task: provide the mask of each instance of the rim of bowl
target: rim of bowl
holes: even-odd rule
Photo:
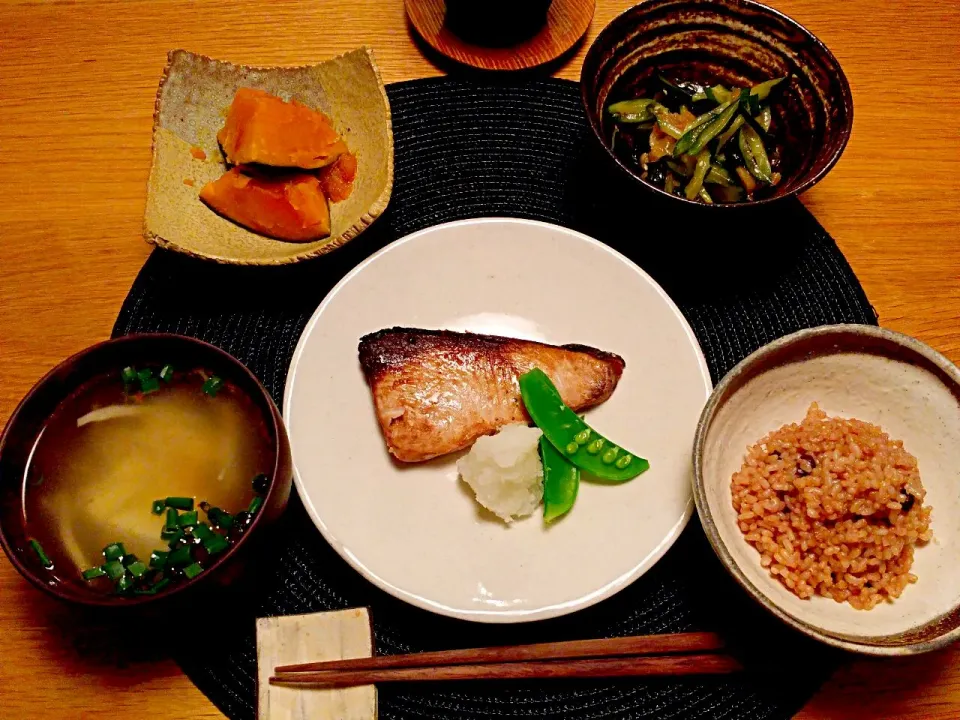
[[[58,591],[58,585],[50,585],[22,561],[12,544],[2,523],[0,523],[0,544],[11,563],[23,577],[35,587],[62,602],[93,607],[121,608],[138,606],[179,595],[194,588],[206,578],[218,574],[260,523],[264,513],[258,513],[247,530],[240,539],[224,552],[210,568],[196,578],[154,595],[134,595],[120,599],[114,595],[67,596]],[[269,408],[274,401],[259,380],[242,362],[217,346],[198,339],[173,333],[141,333],[121,336],[96,343],[65,358],[41,377],[18,403],[0,434],[0,454],[2,454],[11,433],[22,411],[44,385],[64,367],[107,346],[123,344],[147,340],[181,342],[211,351],[253,381]],[[280,433],[284,430],[277,423],[277,413],[269,412],[264,419],[274,432],[274,456],[270,487],[263,500],[265,507],[275,490],[275,481],[280,461]]]
[[[601,41],[619,34],[619,26],[630,14],[642,12],[676,0],[645,0],[620,13],[601,30],[587,51],[581,69],[580,87],[581,91],[581,102],[593,135],[604,149],[606,155],[638,183],[661,196],[699,208],[746,208],[766,205],[797,196],[820,182],[836,165],[849,142],[853,130],[854,108],[851,88],[841,65],[830,49],[810,30],[784,13],[756,0],[738,0],[738,4],[761,11],[777,18],[798,30],[817,46],[837,68],[837,76],[841,89],[841,98],[847,117],[840,144],[821,170],[782,195],[736,203],[720,203],[706,204],[671,194],[638,176],[635,170],[615,155],[602,136],[600,123],[591,109],[591,98],[583,78],[583,68],[597,59]],[[700,0],[703,5],[725,5],[724,0]]]
[[[960,626],[931,639],[897,645],[878,645],[836,636],[789,614],[766,595],[748,578],[725,545],[719,533],[704,487],[702,461],[707,433],[720,406],[720,400],[740,375],[765,358],[799,341],[818,336],[828,336],[840,333],[852,333],[889,341],[911,352],[917,353],[943,371],[960,389],[960,369],[942,354],[918,340],[902,333],[872,325],[848,324],[835,324],[800,330],[773,341],[754,351],[730,370],[716,386],[703,410],[696,430],[693,451],[694,481],[694,501],[705,533],[714,551],[727,571],[748,594],[768,611],[797,630],[828,645],[861,654],[877,656],[904,656],[925,653],[945,647],[960,638]]]

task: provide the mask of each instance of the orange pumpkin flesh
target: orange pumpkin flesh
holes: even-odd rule
[[[243,174],[240,168],[233,168],[216,180],[205,185],[200,192],[200,198],[218,213],[251,230],[277,239],[293,241],[309,241],[329,236],[331,228],[329,206],[318,179],[311,174],[299,173],[276,178]]]
[[[347,199],[351,194],[357,171],[357,157],[348,151],[339,156],[335,163],[323,169],[319,174],[322,190],[330,202],[337,203]]]
[[[348,149],[334,129],[330,120],[326,115],[296,102],[287,102],[266,92],[250,88],[239,88],[227,113],[226,123],[217,136],[227,160],[232,164],[254,163],[278,167],[317,169],[331,164]]]

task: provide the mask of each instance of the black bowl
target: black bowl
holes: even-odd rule
[[[673,201],[706,208],[751,207],[802,193],[821,180],[839,159],[850,137],[853,118],[852,92],[839,64],[823,43],[801,25],[773,9],[751,0],[648,0],[624,12],[602,30],[586,55],[581,76],[582,101],[594,136],[615,164],[645,188]],[[743,87],[789,74],[790,80],[782,85],[771,108],[779,130],[782,180],[768,195],[740,203],[706,205],[667,193],[641,178],[641,168],[617,156],[610,147],[612,122],[603,109],[611,102],[643,95],[655,81],[658,72],[675,80]]]

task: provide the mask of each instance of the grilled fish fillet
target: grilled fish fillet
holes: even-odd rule
[[[420,462],[468,447],[481,436],[492,434],[504,425],[529,420],[520,395],[518,377],[535,366],[544,371],[556,385],[565,403],[577,411],[603,403],[613,392],[626,364],[618,355],[579,345],[554,346],[535,342],[488,335],[392,327],[363,337],[359,343],[359,361],[373,395],[377,417],[390,453],[402,462]]]

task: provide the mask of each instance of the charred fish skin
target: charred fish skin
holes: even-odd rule
[[[378,420],[390,453],[402,462],[418,462],[466,448],[481,436],[491,434],[506,424],[529,421],[520,398],[518,379],[521,374],[538,366],[553,379],[566,403],[579,411],[604,402],[614,390],[626,364],[615,354],[582,345],[557,346],[514,338],[449,331],[395,327],[368,334],[360,339],[358,353],[361,367],[372,393]]]

